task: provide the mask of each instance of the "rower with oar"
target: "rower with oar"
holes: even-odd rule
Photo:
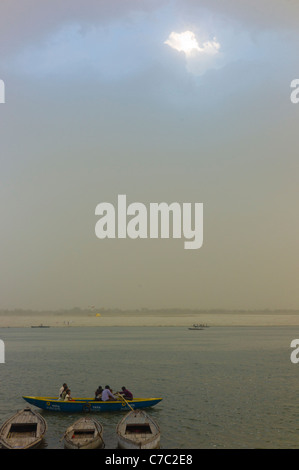
[[[133,394],[123,386],[121,392],[117,392],[117,394],[116,395],[133,411],[133,409],[131,405],[127,402],[127,398],[129,400],[133,400]]]
[[[130,404],[118,391],[116,394],[117,398],[123,402],[123,406],[127,406],[133,411],[134,411],[133,407]]]
[[[132,400],[133,399],[133,395],[127,388],[123,386],[122,389],[122,391],[118,392],[119,394],[123,395],[124,398],[128,400]]]

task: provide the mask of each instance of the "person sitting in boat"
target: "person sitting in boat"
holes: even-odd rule
[[[102,394],[103,390],[102,386],[99,386],[95,392],[95,400],[99,401],[102,400]]]
[[[71,396],[71,391],[69,388],[66,390],[66,394],[64,400],[65,401],[72,401],[73,399]]]
[[[116,398],[112,393],[110,388],[109,385],[106,385],[105,388],[102,393],[102,398],[101,396],[102,401],[116,400]]]
[[[123,385],[122,390],[123,391],[117,392],[122,395],[123,395],[124,398],[128,400],[132,400],[133,398],[133,394],[127,389]]]
[[[65,382],[60,389],[59,392],[59,399],[64,399],[65,397],[65,393],[68,388],[67,384]],[[62,398],[62,396],[64,392],[64,396]]]

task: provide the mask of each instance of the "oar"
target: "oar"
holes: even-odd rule
[[[119,393],[117,394],[120,399],[121,397],[121,400],[123,400],[129,408],[133,411],[135,410],[131,407],[131,406],[125,399],[122,394]]]
[[[69,431],[70,431],[68,427],[65,431],[63,436],[61,437],[60,442],[64,439],[68,432]],[[72,428],[73,430],[73,425]]]
[[[63,436],[60,438],[59,442],[61,442],[65,437],[67,433],[66,431]]]

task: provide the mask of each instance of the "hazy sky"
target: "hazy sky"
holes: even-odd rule
[[[290,82],[299,76],[299,4],[297,0],[176,0],[63,0],[2,0],[0,7],[0,77],[5,83],[5,104],[0,104],[1,208],[1,257],[0,308],[53,309],[90,306],[128,308],[225,308],[230,309],[299,308],[298,205],[298,142],[299,106],[290,102]],[[204,243],[199,250],[184,250],[184,239],[99,239],[95,236],[96,206],[102,201],[116,205],[118,194],[126,194],[128,202],[204,203]]]

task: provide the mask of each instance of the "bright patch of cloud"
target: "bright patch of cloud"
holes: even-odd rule
[[[217,54],[220,48],[220,44],[216,40],[214,37],[213,41],[206,41],[200,46],[196,38],[195,34],[191,31],[186,31],[181,33],[171,32],[168,38],[164,43],[168,45],[172,48],[180,52],[184,52],[188,56],[192,54],[197,52],[203,54],[213,55]]]
[[[174,32],[171,32],[168,38],[164,43],[174,49],[185,54],[187,71],[196,75],[202,75],[210,69],[220,68],[223,57],[219,54],[220,48],[220,44],[215,37],[211,40],[206,40],[198,41],[195,35],[192,31],[188,30],[180,33]]]

